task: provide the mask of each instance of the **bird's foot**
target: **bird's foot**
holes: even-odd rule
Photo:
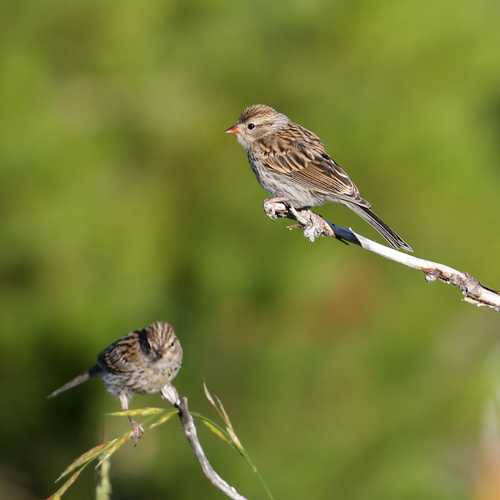
[[[134,446],[136,446],[139,438],[145,433],[144,428],[140,424],[130,417],[129,416],[130,424],[131,422],[133,433],[132,431],[132,436],[134,440]]]
[[[306,207],[298,210],[290,206],[289,211],[297,221],[299,223],[288,227],[290,229],[300,228],[304,230],[304,235],[312,242],[319,236],[325,234],[325,228],[324,219],[319,215],[311,211],[310,207]]]
[[[268,217],[272,220],[277,220],[276,209],[276,203],[288,201],[286,197],[275,197],[277,198],[265,199],[263,205],[263,209]]]

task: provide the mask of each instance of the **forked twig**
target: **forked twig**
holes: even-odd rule
[[[169,384],[162,388],[161,393],[163,398],[167,400],[174,406],[176,410],[167,410],[160,408],[148,408],[115,412],[109,415],[120,416],[147,416],[156,420],[148,426],[147,430],[152,429],[163,423],[176,413],[180,416],[183,430],[207,478],[220,490],[232,500],[247,500],[218,475],[210,464],[198,439],[196,427],[193,418],[188,409],[186,397],[180,400],[176,389],[173,385]],[[70,478],[52,495],[46,500],[59,500],[79,476],[82,471],[91,463],[97,461],[96,469],[109,463],[109,458],[132,437],[133,431],[129,430],[119,437],[96,446],[84,453],[65,469],[57,481],[72,474]],[[209,427],[221,438],[234,446],[240,443],[237,437],[227,434],[215,424],[204,417],[197,415],[206,424],[210,423]],[[242,447],[237,450],[244,456],[253,468],[257,472],[255,467]],[[270,499],[272,498],[265,484],[263,484]],[[106,490],[110,491],[109,483]]]

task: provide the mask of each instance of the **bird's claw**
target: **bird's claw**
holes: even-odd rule
[[[277,218],[274,200],[270,199],[264,201],[263,208],[267,216],[272,220],[277,220]]]
[[[137,422],[131,418],[129,417],[131,425],[132,425],[132,436],[134,440],[134,446],[136,446],[139,439],[142,435],[145,432],[143,427]]]
[[[263,205],[263,209],[268,217],[272,220],[277,220],[278,216],[276,213],[276,203],[283,202],[284,202],[288,199],[285,197],[275,197],[277,198],[265,199]]]

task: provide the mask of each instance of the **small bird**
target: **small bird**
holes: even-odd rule
[[[154,322],[146,329],[140,329],[132,332],[121,338],[105,349],[97,356],[97,364],[49,395],[49,399],[94,377],[100,377],[109,393],[120,400],[122,410],[128,410],[130,401],[135,394],[150,394],[158,392],[168,386],[180,369],[183,354],[181,346],[172,326],[165,322]],[[136,443],[144,431],[143,427],[129,416],[133,431],[132,435]]]
[[[296,209],[308,208],[329,202],[345,205],[374,227],[394,248],[412,252],[412,248],[404,241],[370,209],[371,205],[360,194],[358,189],[348,176],[326,152],[323,142],[312,132],[293,122],[285,115],[268,106],[259,104],[248,107],[244,110],[236,124],[228,129],[226,133],[234,134],[247,153],[250,165],[258,181],[265,190],[272,195],[271,204],[281,201]],[[272,219],[276,214],[270,213]]]

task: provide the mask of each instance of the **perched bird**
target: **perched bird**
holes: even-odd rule
[[[51,398],[94,377],[100,377],[109,393],[120,400],[122,410],[128,410],[130,401],[135,394],[152,394],[160,391],[170,384],[180,368],[183,354],[181,346],[172,326],[165,322],[154,322],[146,329],[137,330],[126,335],[102,351],[97,357],[97,364],[84,373],[69,382],[47,397]],[[135,443],[144,431],[141,425],[129,416],[133,431]]]
[[[348,176],[327,153],[323,143],[314,133],[291,121],[288,117],[265,105],[254,105],[245,109],[236,124],[228,129],[227,133],[234,134],[247,153],[249,162],[256,177],[263,188],[273,196],[271,203],[282,201],[296,209],[308,208],[329,202],[345,205],[369,223],[395,248],[413,252],[412,248],[404,241],[370,209],[371,205],[360,194],[358,189]]]

